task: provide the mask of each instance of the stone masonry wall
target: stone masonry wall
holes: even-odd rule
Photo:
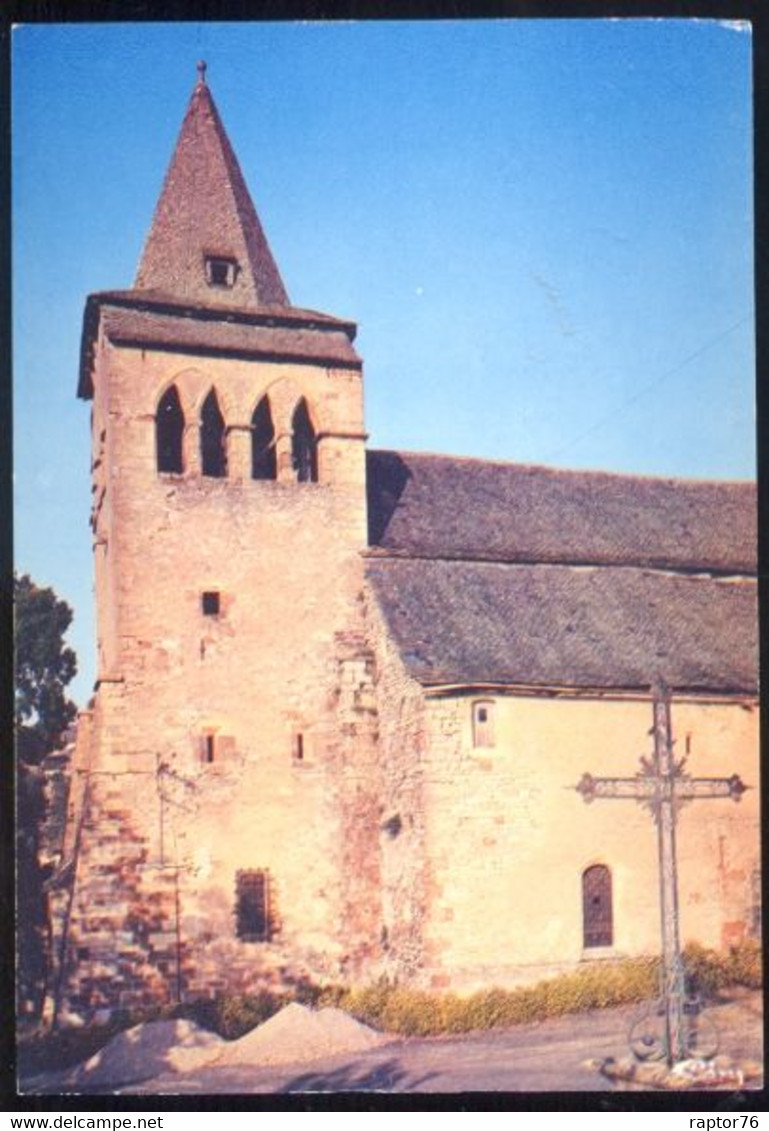
[[[424,697],[421,687],[409,677],[389,634],[373,593],[367,593],[367,621],[376,663],[376,692],[379,716],[379,761],[381,769],[380,831],[382,924],[381,928],[383,949],[381,972],[394,980],[418,985],[423,981],[424,931],[429,916],[431,893],[431,869],[426,848],[426,831],[430,816],[426,811],[424,788],[424,758],[427,739]]]
[[[583,772],[629,777],[650,748],[651,705],[631,698],[426,691],[408,676],[365,579],[366,519],[361,377],[357,372],[115,347],[101,337],[97,353],[93,426],[93,516],[99,643],[99,680],[95,706],[80,719],[59,883],[51,894],[59,957],[52,996],[61,1016],[297,984],[307,980],[366,982],[382,973],[412,984],[459,989],[526,981],[591,959],[658,951],[656,835],[650,815],[634,802],[584,802],[574,788]],[[673,703],[674,731],[692,772],[706,777],[737,773],[752,787],[742,802],[698,801],[682,810],[679,828],[682,935],[713,946],[729,945],[757,928],[758,818],[757,715],[754,704],[686,700]],[[611,869],[614,905],[614,943],[600,952],[583,948],[581,877],[593,863]],[[174,382],[185,412],[185,471],[157,474],[155,412],[159,397]],[[268,482],[250,479],[249,421],[265,391],[274,405],[279,478]],[[213,386],[227,426],[227,478],[201,477],[198,422],[201,405]],[[306,398],[320,440],[318,483],[295,483],[290,464],[290,416],[300,396]],[[269,931],[258,941],[238,933],[238,876],[261,872],[269,906]],[[494,744],[474,744],[471,711],[479,698],[493,709]],[[202,593],[219,594],[219,613],[205,613]]]
[[[341,905],[348,945],[342,968],[344,981],[369,980],[380,962],[382,953],[382,875],[380,853],[382,810],[382,778],[379,748],[379,716],[375,685],[375,658],[366,634],[340,634],[337,641],[339,662],[338,697],[335,715],[338,732],[339,789]]]
[[[376,712],[370,691],[371,661],[363,639],[361,551],[366,531],[361,386],[359,373],[211,358],[204,362],[102,344],[95,378],[94,435],[98,508],[95,520],[101,670],[88,812],[84,822],[61,999],[84,1015],[108,1004],[139,1004],[303,980],[337,979],[366,959],[379,935],[375,762]],[[251,481],[246,433],[253,407],[266,390],[273,398],[278,433],[299,396],[306,396],[320,440],[319,483],[293,483],[284,464],[278,481]],[[154,410],[171,381],[179,388],[187,420],[184,475],[158,475],[156,468]],[[263,871],[268,877],[272,930],[266,941],[244,941],[236,933],[237,875],[242,870]],[[197,422],[200,405],[213,385],[227,425],[228,478],[204,478],[199,474]],[[220,615],[205,616],[200,600],[204,590],[220,593]],[[207,735],[212,738],[213,762],[207,761]]]
[[[634,801],[597,800],[587,805],[574,788],[584,772],[605,776],[634,776],[641,756],[652,753],[650,702],[634,700],[455,694],[428,698],[424,772],[425,842],[432,869],[431,898],[425,930],[425,966],[434,984],[464,988],[529,981],[591,959],[660,952],[656,828],[648,810]],[[674,701],[672,711],[677,757],[689,750],[688,772],[705,777],[739,773],[750,790],[738,804],[728,800],[698,800],[682,807],[678,826],[681,937],[715,947],[730,945],[754,930],[755,877],[759,866],[758,757],[756,704]],[[607,865],[613,877],[614,946],[587,951],[583,946],[581,876],[593,863]],[[473,747],[472,706],[476,698],[493,703],[495,738],[493,747]]]

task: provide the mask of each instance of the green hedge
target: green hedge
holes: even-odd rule
[[[659,980],[657,959],[634,959],[613,963],[597,964],[532,985],[506,990],[494,988],[463,996],[416,990],[382,981],[368,987],[348,991],[336,999],[338,1005],[365,1023],[382,1030],[409,1036],[424,1036],[503,1027],[534,1020],[613,1005],[643,1000],[656,994]]]
[[[337,1005],[367,1024],[384,1031],[409,1036],[447,1034],[510,1026],[524,1022],[645,1000],[659,993],[660,961],[654,957],[592,963],[577,970],[533,985],[507,990],[495,988],[464,996],[411,989],[383,980],[367,987],[345,990],[336,987],[321,993],[317,1003]],[[759,942],[747,941],[722,954],[690,942],[684,950],[685,967],[691,988],[707,999],[729,986],[740,985],[755,989],[762,987],[762,954]]]
[[[72,1029],[20,1042],[20,1064],[28,1073],[71,1066],[93,1054],[115,1034],[142,1021],[186,1017],[232,1041],[261,1024],[293,999],[312,1006],[336,1006],[376,1029],[407,1036],[451,1034],[510,1026],[524,1022],[649,999],[659,992],[660,961],[653,957],[589,963],[573,972],[531,985],[508,990],[493,988],[464,996],[411,989],[383,980],[362,988],[304,986],[291,994],[277,994],[265,991],[250,995],[226,995],[179,1006],[115,1014],[107,1026]],[[723,953],[689,942],[684,951],[686,970],[693,987],[705,998],[714,996],[728,986],[739,985],[754,989],[762,987],[762,956],[760,944],[749,940]]]

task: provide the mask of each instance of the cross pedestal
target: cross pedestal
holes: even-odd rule
[[[729,798],[738,802],[747,788],[736,773],[727,778],[693,778],[684,772],[686,758],[674,761],[669,692],[661,682],[652,689],[654,721],[654,753],[651,759],[640,757],[641,768],[633,778],[595,777],[586,772],[576,787],[587,803],[597,799],[629,799],[648,805],[657,824],[663,976],[663,999],[665,1014],[665,1049],[669,1065],[686,1058],[688,1054],[683,1029],[684,972],[680,948],[676,842],[676,824],[677,812],[682,803],[698,799]]]

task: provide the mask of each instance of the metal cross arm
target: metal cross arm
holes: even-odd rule
[[[659,777],[640,775],[630,778],[595,777],[585,772],[576,788],[588,803],[597,798],[634,799],[640,801],[655,800],[665,795],[665,780]],[[730,798],[738,802],[748,788],[736,773],[728,778],[691,778],[684,774],[673,774],[669,778],[672,788],[672,797],[682,801],[700,798]]]
[[[676,798],[686,799],[703,798],[729,798],[736,801],[740,801],[742,796],[750,787],[746,786],[736,773],[726,779],[718,778],[689,778],[684,774],[675,782],[674,789]]]

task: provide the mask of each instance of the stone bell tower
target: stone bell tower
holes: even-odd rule
[[[376,936],[376,852],[366,839],[374,804],[374,712],[370,695],[371,669],[360,620],[366,505],[361,361],[353,348],[354,324],[291,305],[200,65],[198,76],[132,289],[90,295],[85,311],[79,396],[92,400],[92,521],[98,614],[98,683],[93,707],[82,719],[67,841],[74,883],[69,904],[60,901],[58,1000],[81,1014],[102,1007],[162,1001],[304,977],[337,977],[368,958]]]

